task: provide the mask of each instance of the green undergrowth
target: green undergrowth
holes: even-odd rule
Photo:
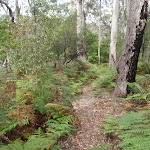
[[[89,150],[108,150],[110,147],[110,145],[105,143],[101,143],[101,145],[99,147],[87,148]]]
[[[150,142],[149,144],[150,136],[150,109],[148,105],[150,100],[150,76],[146,71],[142,64],[140,63],[136,77],[136,82],[134,83],[128,83],[130,82],[124,83],[128,85],[129,94],[128,94],[127,98],[122,99],[123,101],[127,101],[126,104],[129,104],[130,109],[124,110],[124,114],[120,117],[118,118],[111,116],[110,116],[104,121],[106,122],[103,126],[105,134],[106,134],[106,138],[109,142],[107,143],[111,143],[111,147],[114,149],[133,150],[149,150],[150,148]]]
[[[1,78],[1,82],[0,92],[3,95],[0,99],[0,150],[22,150],[22,149],[26,150],[33,149],[31,150],[46,149],[58,150],[62,148],[57,144],[60,137],[65,136],[71,136],[71,133],[75,131],[75,127],[78,123],[78,118],[74,114],[72,108],[72,102],[76,100],[81,92],[81,88],[83,84],[87,84],[97,77],[98,73],[98,67],[95,65],[87,64],[79,62],[74,62],[66,67],[60,68],[48,68],[39,70],[38,77],[38,83],[34,74],[27,75],[23,75],[18,79],[7,80],[6,82],[2,82],[5,79]]]
[[[103,66],[99,68],[99,75],[97,79],[93,82],[92,87],[94,91],[94,94],[97,95],[101,92],[103,92],[107,93],[105,92],[112,89],[115,87],[116,83],[117,74],[115,68],[110,69],[108,66],[109,65],[103,65]],[[104,91],[103,90],[104,88]]]
[[[136,82],[132,83],[127,82],[126,85],[127,83],[129,91],[130,93],[126,96],[128,97],[123,100],[125,100],[137,103],[141,101],[142,100],[146,102],[147,104],[150,100],[150,75],[148,74],[137,74],[136,78]]]
[[[124,150],[149,150],[150,148],[150,141],[149,143],[150,137],[150,113],[149,111],[145,113],[139,112],[133,112],[127,113],[123,115],[119,118],[117,119],[113,117],[108,117],[106,120],[106,124],[103,125],[106,134],[108,134],[113,140],[114,136],[112,135],[117,135],[117,137],[120,141],[121,142],[114,147],[119,148],[120,148]]]
[[[144,73],[145,74],[150,74],[150,63],[146,63],[145,61],[145,63],[141,61],[141,62],[138,63],[137,73],[140,74]]]
[[[81,89],[83,84],[88,84],[92,82],[95,78],[97,78],[100,73],[99,66],[95,65],[96,64],[92,64],[86,63],[86,64],[83,62],[73,62],[69,64],[68,65],[68,66],[63,68],[64,74],[67,76],[71,86],[74,90],[74,95],[79,94],[81,93]]]

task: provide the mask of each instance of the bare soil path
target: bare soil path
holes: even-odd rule
[[[121,110],[118,104],[119,103],[116,103],[114,99],[110,97],[105,95],[101,95],[97,97],[94,97],[93,94],[91,87],[91,85],[87,85],[82,89],[82,93],[80,96],[80,100],[73,102],[73,108],[75,109],[75,113],[80,116],[81,116],[79,120],[80,120],[81,125],[80,126],[74,135],[67,138],[67,140],[63,142],[62,146],[62,150],[85,150],[89,147],[95,147],[100,146],[100,143],[105,141],[105,136],[101,126],[104,122],[105,118],[109,115],[118,116],[121,114]]]

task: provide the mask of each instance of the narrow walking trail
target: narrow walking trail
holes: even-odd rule
[[[118,108],[118,103],[116,103],[114,99],[110,97],[105,95],[101,95],[97,97],[94,97],[93,94],[92,90],[91,85],[87,85],[82,89],[82,93],[80,96],[80,100],[73,102],[73,107],[75,111],[76,114],[79,115],[80,125],[80,127],[79,127],[74,135],[67,138],[67,140],[63,142],[62,146],[62,150],[85,150],[89,147],[95,147],[100,146],[100,143],[105,141],[105,136],[101,126],[104,122],[105,118],[109,115],[118,116],[121,114],[121,110],[119,106]]]

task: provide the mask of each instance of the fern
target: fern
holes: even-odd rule
[[[44,133],[40,127],[35,133],[35,134],[30,136],[28,140],[24,145],[21,141],[21,140],[18,139],[13,142],[13,143],[6,146],[2,146],[0,149],[1,150],[31,150],[29,149],[35,150],[39,150],[37,149],[43,150],[47,149],[47,150],[51,148],[55,143],[56,142],[53,138],[53,136],[46,136],[48,135]]]
[[[144,74],[146,75],[137,75],[136,77],[136,81],[141,84],[147,84],[149,82],[150,76],[149,74]]]
[[[55,135],[55,139],[57,139],[61,137],[62,136],[68,134],[66,135],[71,135],[71,132],[74,131],[74,126],[69,123],[72,123],[73,121],[72,115],[67,115],[59,118],[51,119],[46,122],[47,127],[48,126],[47,130],[51,133],[53,133]]]
[[[73,126],[69,124],[65,124],[59,123],[59,122],[55,120],[56,121],[53,120],[49,120],[51,121],[46,122],[46,125],[49,127],[47,129],[49,133],[53,133],[55,137],[55,140],[58,141],[56,140],[62,136],[67,135],[71,135],[71,132],[74,131]]]
[[[131,95],[128,95],[126,99],[125,97],[125,100],[139,100],[143,99],[147,101],[148,101],[148,97],[150,96],[150,91],[149,93],[145,93],[143,94],[139,93]]]
[[[71,86],[70,86],[72,89],[72,94],[74,95],[82,93],[81,92],[81,90],[80,90],[82,86],[83,83],[79,81],[80,82],[76,82],[73,80],[70,81]]]
[[[63,105],[58,104],[54,103],[47,103],[45,106],[46,110],[49,111],[54,110],[52,109],[59,111],[63,111],[68,110],[66,109],[68,108]]]
[[[27,90],[32,90],[32,89],[34,85],[33,83],[34,83],[32,78],[30,76],[26,76],[26,79],[24,80],[16,80],[16,86],[22,89]]]
[[[116,132],[118,128],[119,127],[115,125],[117,125],[117,120],[111,116],[109,116],[106,120],[107,123],[102,125],[102,126],[105,130],[105,133],[109,133]]]
[[[0,150],[24,150],[24,148],[22,144],[21,145],[21,140],[17,139],[19,140],[16,140],[12,143],[6,146],[2,146],[1,145]],[[26,148],[26,150],[27,150],[27,149]]]
[[[72,115],[64,115],[64,110],[61,109],[65,107],[61,106],[60,108],[60,105],[56,104],[55,107],[56,109],[51,110],[51,116],[55,119],[50,119],[45,123],[48,127],[47,129],[49,133],[53,133],[53,134],[55,137],[56,142],[58,138],[67,134],[67,135],[71,135],[71,132],[74,131],[74,126],[70,124],[73,124],[73,119]],[[53,106],[54,108],[54,105],[50,105],[49,103],[49,106]]]
[[[9,118],[6,117],[6,113],[3,108],[0,107],[0,126]],[[1,128],[2,127],[0,127],[0,128]]]
[[[105,68],[105,70],[101,69],[101,76],[98,78],[100,79],[98,79],[92,84],[92,88],[95,89],[101,87],[107,88],[111,88],[115,86],[117,84],[115,83],[116,77],[116,71],[112,69],[112,70],[107,69],[109,68]]]
[[[5,134],[9,131],[13,129],[18,125],[20,126],[21,124],[25,125],[29,124],[28,117],[26,117],[26,119],[19,121],[15,120],[17,119],[11,120],[7,120],[7,123],[3,124],[6,126],[2,127],[2,128],[0,132],[0,134]]]
[[[110,145],[105,143],[101,143],[101,146],[97,147],[89,148],[86,149],[90,150],[108,150],[110,147]]]
[[[146,93],[146,92],[142,86],[137,83],[133,82],[135,83],[131,83],[127,82],[126,84],[128,85],[130,93],[131,92],[133,92],[133,95],[128,95],[126,99],[124,100],[141,100],[142,99],[148,101],[148,100],[150,93],[150,92]]]
[[[59,145],[55,145],[51,147],[51,150],[62,150],[61,146]]]
[[[143,86],[141,86],[137,83],[135,82],[131,83],[129,82],[124,83],[128,85],[128,86],[129,91],[133,92],[131,91],[138,93],[138,92],[143,93],[145,92],[144,88],[141,87]]]
[[[113,132],[117,132],[119,136],[118,136],[121,140],[120,144],[117,145],[116,148],[120,147],[125,150],[149,150],[150,148],[150,141],[149,143],[150,137],[150,112],[145,113],[137,112],[133,112],[126,114],[119,118],[114,120],[113,125],[112,123],[113,119],[109,120],[107,120],[108,124],[110,125],[108,129],[106,125],[104,125],[105,131],[107,133]],[[112,124],[112,131],[111,128],[111,123]],[[116,125],[115,129],[114,126],[114,125]]]
[[[31,149],[34,150],[41,149],[39,150],[49,149],[54,145],[56,141],[53,139],[53,136],[50,136],[44,133],[41,128],[39,128],[34,135],[30,136],[28,140],[24,145],[24,149],[27,150]]]
[[[19,129],[21,134],[24,129],[27,134],[28,132],[27,142],[24,145],[21,139],[16,140],[6,146],[4,146],[6,150],[11,149],[15,150],[18,145],[19,150],[25,149],[23,150],[33,149],[31,150],[44,149],[60,149],[60,145],[55,145],[59,137],[66,135],[71,135],[71,132],[74,131],[74,125],[73,127],[74,122],[73,118],[71,109],[72,109],[71,101],[75,100],[75,94],[78,93],[78,88],[80,88],[82,83],[80,82],[75,82],[74,78],[72,83],[68,80],[65,75],[57,74],[52,70],[47,70],[39,74],[39,81],[34,83],[34,77],[27,76],[19,80],[15,80],[16,86],[16,93],[14,93],[13,97],[9,98],[7,105],[5,105],[5,113],[0,113],[0,125],[1,123],[0,130],[0,134],[9,134],[8,132],[14,129],[14,128]],[[29,136],[28,130],[28,129],[32,128],[32,132],[34,129],[35,131],[37,126],[41,126],[41,124],[44,125],[45,123],[45,133],[42,131],[38,131],[32,135]],[[31,116],[41,114],[45,117],[41,122],[39,121],[35,127],[31,126],[36,122],[36,118]],[[81,72],[77,69],[76,75],[87,76],[87,75]],[[29,98],[27,97],[29,92],[30,94]],[[29,126],[23,126],[28,124],[30,124]],[[21,136],[18,133],[17,137]],[[77,85],[72,85],[75,83]],[[13,132],[10,133],[13,134]]]
[[[65,114],[68,109],[67,107],[59,104],[49,103],[45,106],[45,107],[47,111],[47,113],[48,111],[53,119],[49,119],[45,124],[49,127],[47,129],[48,133],[52,133],[54,135],[55,139],[56,142],[61,136],[67,135],[71,135],[71,132],[74,131],[74,126],[72,125],[73,123],[73,119],[72,115],[65,115]]]

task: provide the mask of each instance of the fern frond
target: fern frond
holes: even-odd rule
[[[28,149],[24,149],[23,145],[21,144],[21,140],[18,139],[16,140],[12,143],[7,145],[8,146],[2,146],[1,145],[0,150],[26,150]]]
[[[126,86],[127,84],[130,91],[134,91],[138,92],[143,93],[145,92],[144,88],[142,86],[135,82],[129,83],[131,82],[125,82]]]
[[[47,111],[53,109],[51,108],[58,110],[66,110],[68,108],[64,106],[59,104],[53,103],[47,103],[45,106],[45,107]]]
[[[150,137],[150,112],[143,113],[139,112],[132,112],[125,114],[121,117],[117,119],[113,122],[112,119],[107,119],[107,126],[105,123],[105,130],[106,133],[110,133],[110,131],[115,132],[117,131],[118,135],[118,136],[122,141],[116,146],[126,150],[149,150],[150,146],[150,141],[149,143]],[[116,124],[115,129],[114,126],[115,122]],[[108,125],[108,129],[107,127]]]

